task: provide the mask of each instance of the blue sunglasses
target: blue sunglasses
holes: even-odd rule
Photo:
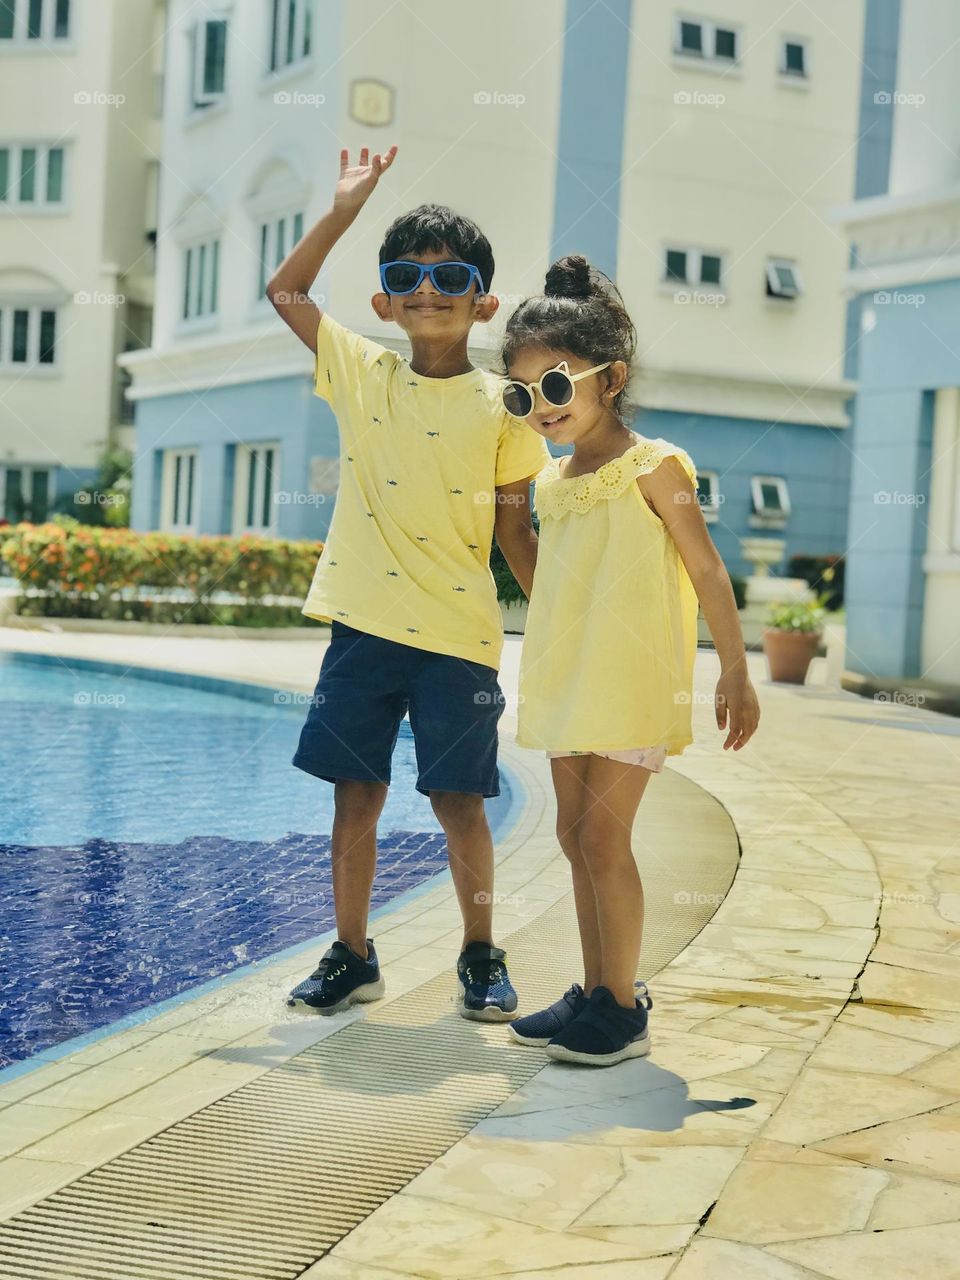
[[[404,295],[414,292],[420,285],[425,275],[429,277],[432,285],[438,292],[447,296],[461,296],[466,294],[475,280],[477,285],[478,296],[486,293],[479,270],[471,264],[457,261],[442,262],[428,265],[408,260],[400,260],[380,264],[380,279],[383,290],[389,294]]]

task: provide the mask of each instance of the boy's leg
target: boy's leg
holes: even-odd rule
[[[494,860],[493,840],[486,817],[482,795],[434,791],[429,794],[433,809],[445,833],[450,867],[464,923],[462,950],[476,941],[492,943]]]
[[[389,788],[384,784],[339,778],[335,784],[335,813],[332,831],[332,877],[338,937],[362,958],[367,956],[367,921],[377,858],[377,825]]]

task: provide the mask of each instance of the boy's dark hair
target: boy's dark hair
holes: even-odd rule
[[[424,204],[398,217],[387,229],[379,254],[379,263],[402,259],[405,254],[449,250],[460,260],[478,268],[482,279],[485,293],[490,292],[494,270],[494,258],[490,243],[478,226],[472,221],[442,205]]]
[[[636,349],[636,332],[617,287],[605,274],[594,267],[581,255],[567,255],[550,266],[546,275],[543,295],[526,298],[507,321],[502,353],[505,369],[521,349],[532,346],[569,353],[592,364],[621,360],[630,368]],[[621,417],[626,385],[613,401],[613,407]]]

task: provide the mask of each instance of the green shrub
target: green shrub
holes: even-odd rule
[[[812,602],[795,602],[772,604],[768,614],[767,625],[778,630],[812,633],[821,632],[825,613],[823,596]]]
[[[0,557],[23,590],[17,607],[20,613],[50,616],[216,623],[231,620],[234,625],[288,625],[291,619],[306,622],[296,606],[264,604],[266,595],[302,599],[307,593],[322,544],[260,537],[187,536],[81,524],[66,515],[42,525],[21,524],[0,529]],[[215,603],[210,597],[221,592],[244,597],[244,603]],[[152,599],[151,592],[164,593],[175,590],[185,592],[184,600]]]

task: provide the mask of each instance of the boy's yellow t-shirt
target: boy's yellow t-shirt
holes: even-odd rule
[[[405,357],[349,330],[323,312],[318,329],[315,392],[331,404],[338,421],[341,448],[339,486],[331,525],[302,613],[321,620],[334,619],[359,630],[414,647],[499,667],[503,638],[502,622],[489,562],[494,527],[496,487],[537,475],[551,459],[543,438],[502,410],[497,376],[479,369],[449,379],[415,375]]]

